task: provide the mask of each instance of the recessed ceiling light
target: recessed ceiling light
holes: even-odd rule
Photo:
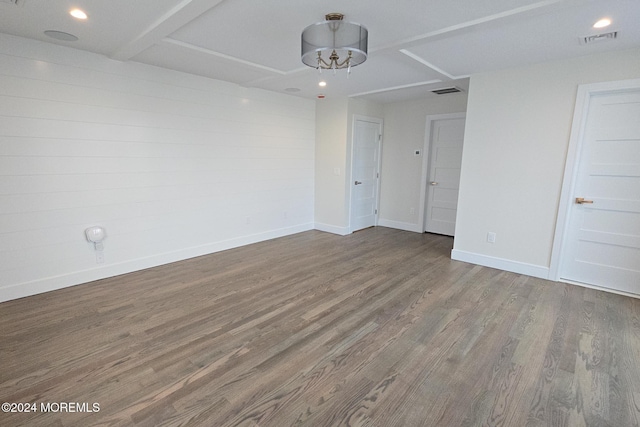
[[[603,28],[608,26],[611,24],[611,20],[607,18],[605,18],[598,20],[593,26],[593,28]]]
[[[83,20],[87,19],[87,14],[83,11],[79,9],[74,9],[70,11],[69,14],[75,18]]]
[[[48,31],[44,31],[44,34],[50,37],[58,40],[67,41],[76,41],[79,39],[75,35],[64,32],[52,30],[46,30]]]
[[[326,81],[321,81],[317,84],[321,87],[325,87],[327,85]]]

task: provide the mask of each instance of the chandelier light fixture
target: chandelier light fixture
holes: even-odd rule
[[[325,21],[310,25],[303,30],[301,40],[301,58],[303,63],[320,71],[324,69],[346,69],[349,75],[352,67],[359,65],[367,59],[368,31],[364,26],[351,22],[343,21],[344,15],[339,13],[330,13],[325,16]]]

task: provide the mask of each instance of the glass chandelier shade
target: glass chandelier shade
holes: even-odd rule
[[[308,26],[303,30],[301,40],[301,56],[302,62],[310,67],[318,69],[349,69],[362,63],[367,59],[368,37],[368,30],[363,26],[355,23],[343,21],[343,14],[328,14],[325,21]]]

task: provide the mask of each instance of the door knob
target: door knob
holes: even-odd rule
[[[435,182],[430,182],[430,185],[434,186],[439,184],[437,183],[439,182],[437,182],[433,181]]]
[[[581,197],[577,197],[575,200],[575,203],[578,204],[592,204],[594,203],[593,200],[585,200],[585,199]]]
[[[355,181],[355,185],[359,185],[363,183],[359,181]]]

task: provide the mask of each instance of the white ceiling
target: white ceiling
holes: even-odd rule
[[[392,102],[420,97],[435,96],[429,90],[453,86],[468,90],[468,75],[556,59],[581,56],[606,51],[640,47],[640,0],[401,0],[397,2],[385,0],[151,0],[16,0],[0,0],[0,32],[68,46],[101,54],[119,61],[136,61],[254,87],[312,98],[322,93],[329,97],[347,96],[364,98],[378,102]],[[300,33],[306,26],[324,19],[324,15],[331,12],[342,12],[347,20],[362,24],[369,29],[369,59],[363,64],[354,68],[349,79],[343,69],[335,74],[325,71],[321,77],[329,83],[323,90],[317,84],[320,78],[317,71],[302,64],[300,58]],[[618,30],[618,38],[584,45],[579,42],[580,37]],[[54,40],[43,33],[47,30],[63,31],[79,37],[75,42]],[[90,16],[86,21],[78,21],[67,14],[74,7],[80,7]],[[609,17],[614,23],[605,29],[597,30],[591,27],[600,17]]]

